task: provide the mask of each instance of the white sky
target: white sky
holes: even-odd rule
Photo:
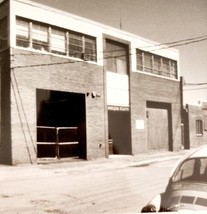
[[[177,41],[207,35],[207,0],[32,0],[34,1],[54,7],[107,25],[118,28],[120,27],[120,19],[122,23],[122,29],[124,30],[157,42],[162,43]],[[180,53],[180,71],[186,83],[207,83],[207,40],[178,47],[176,47]],[[188,103],[198,103],[198,100],[203,100],[207,101],[207,84],[202,86],[184,86],[184,101]]]

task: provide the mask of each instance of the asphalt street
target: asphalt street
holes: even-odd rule
[[[70,213],[74,214],[91,213],[139,213],[142,206],[148,202],[153,196],[164,190],[170,173],[175,163],[183,153],[176,154],[174,153],[167,156],[164,154],[155,154],[153,158],[148,156],[143,159],[132,157],[112,157],[108,159],[91,161],[63,162],[32,165],[10,166],[0,166],[0,174],[1,172],[0,183],[1,188],[0,197],[0,213],[25,213],[44,214],[49,213],[60,214]]]

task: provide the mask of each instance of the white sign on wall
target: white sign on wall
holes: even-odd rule
[[[136,129],[142,130],[145,129],[144,122],[144,120],[136,120]]]
[[[119,74],[111,72],[107,72],[107,103],[108,105],[121,106],[129,106],[129,90],[128,75]]]

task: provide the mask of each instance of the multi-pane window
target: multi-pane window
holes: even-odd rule
[[[45,51],[68,56],[77,58],[89,61],[97,61],[96,44],[96,38],[83,34],[63,29],[37,22],[32,21],[17,17],[16,22],[16,45],[21,47],[28,48],[33,48],[33,49]]]
[[[25,47],[29,47],[30,43],[30,39],[29,34],[30,36],[29,29],[30,29],[29,26],[29,22],[24,20],[25,19],[17,19],[16,22],[16,42],[17,46]]]
[[[7,17],[6,17],[0,20],[0,50],[2,50],[8,47],[8,34],[7,21]]]
[[[144,51],[137,49],[136,52],[137,66],[137,70],[163,76],[175,79],[177,79],[177,62],[174,60],[169,59],[158,55],[153,54],[149,52]]]
[[[153,57],[153,72],[156,74],[160,75],[161,67],[161,61],[159,56],[155,55]]]
[[[49,49],[49,40],[48,31],[48,27],[43,25],[39,23],[32,23],[32,42],[33,48],[39,50],[43,50],[48,51]]]
[[[199,135],[203,135],[203,121],[199,119],[197,120],[196,121],[196,134]]]
[[[83,36],[81,34],[74,32],[70,32],[69,35],[69,56],[75,57],[78,58],[83,59]]]
[[[66,53],[66,32],[64,30],[60,29],[52,28],[51,33],[51,51],[54,53],[61,54],[65,55]]]
[[[106,40],[106,53],[105,51],[106,67],[107,71],[109,71],[121,74],[125,74],[129,73],[127,71],[128,58],[127,60],[128,53],[127,55],[128,51],[127,46],[121,43],[115,42],[110,40]]]
[[[146,52],[144,55],[144,64],[143,62],[144,66],[145,71],[151,73],[152,71],[152,55],[151,54]]]
[[[93,37],[87,36],[85,36],[85,59],[91,61],[96,61],[96,42]]]

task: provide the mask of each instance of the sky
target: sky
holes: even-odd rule
[[[196,38],[201,36],[205,36],[203,41],[191,40],[196,42],[192,42],[181,46],[173,47],[179,50],[180,58],[179,71],[184,80],[184,103],[193,104],[197,104],[201,101],[207,101],[207,0],[33,0],[33,1],[53,7],[95,21],[120,29],[120,22],[123,30],[159,43],[166,43],[184,40],[183,44],[187,39]]]

